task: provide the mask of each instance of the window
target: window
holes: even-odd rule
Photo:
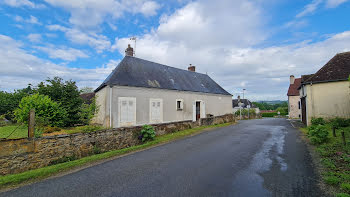
[[[150,99],[150,122],[153,123],[161,123],[163,120],[163,110],[162,99]]]
[[[298,101],[298,109],[301,109],[301,103],[302,102]]]
[[[131,126],[136,124],[136,98],[132,97],[120,97],[118,98],[119,102],[119,126]]]
[[[178,111],[182,111],[183,109],[183,101],[184,103],[183,99],[176,99],[176,110]]]

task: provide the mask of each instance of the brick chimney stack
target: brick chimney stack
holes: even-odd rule
[[[191,63],[189,67],[188,66],[188,71],[196,72],[195,71],[195,66],[191,66],[193,65]]]
[[[295,79],[294,75],[290,75],[290,82],[291,86],[293,83],[294,85]]]
[[[125,51],[125,55],[128,56],[133,56],[134,52],[132,46],[131,48],[130,44],[128,44],[128,47]]]

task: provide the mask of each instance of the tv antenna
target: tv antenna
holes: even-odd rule
[[[136,39],[138,39],[134,36],[129,39],[134,41],[134,48],[133,53],[135,54],[133,54],[136,58]]]

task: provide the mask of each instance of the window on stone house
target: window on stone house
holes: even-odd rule
[[[176,110],[180,111],[183,110],[183,100],[181,99],[177,99],[176,102]]]

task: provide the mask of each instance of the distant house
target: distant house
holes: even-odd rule
[[[299,89],[301,101],[302,115],[302,120],[305,124],[309,125],[313,117],[321,117],[327,119],[338,117],[350,118],[350,83],[348,80],[350,73],[350,52],[343,53],[340,53],[335,56],[319,70],[315,74],[302,76],[301,85]]]
[[[301,118],[301,107],[300,96],[298,88],[300,87],[301,83],[301,78],[295,78],[294,75],[291,75],[290,78],[290,85],[287,93],[288,99],[288,112],[289,118]]]
[[[123,59],[113,71],[95,91],[96,95],[96,102],[99,107],[99,111],[97,115],[94,119],[95,123],[101,124],[107,127],[120,127],[149,124],[172,122],[190,120],[195,121],[209,114],[216,116],[228,114],[232,113],[232,95],[225,90],[207,75],[195,72],[195,66],[188,67],[188,70],[184,70],[133,57],[133,50],[129,45],[126,51],[126,55]]]
[[[250,107],[250,108],[255,110],[256,113],[259,113],[260,112],[259,108],[252,103],[252,102],[247,99],[240,99],[239,95],[237,99],[233,99],[232,102],[233,113],[234,113],[240,109],[241,106],[243,108],[241,109],[246,109],[249,105]],[[242,104],[239,104],[240,103]]]

